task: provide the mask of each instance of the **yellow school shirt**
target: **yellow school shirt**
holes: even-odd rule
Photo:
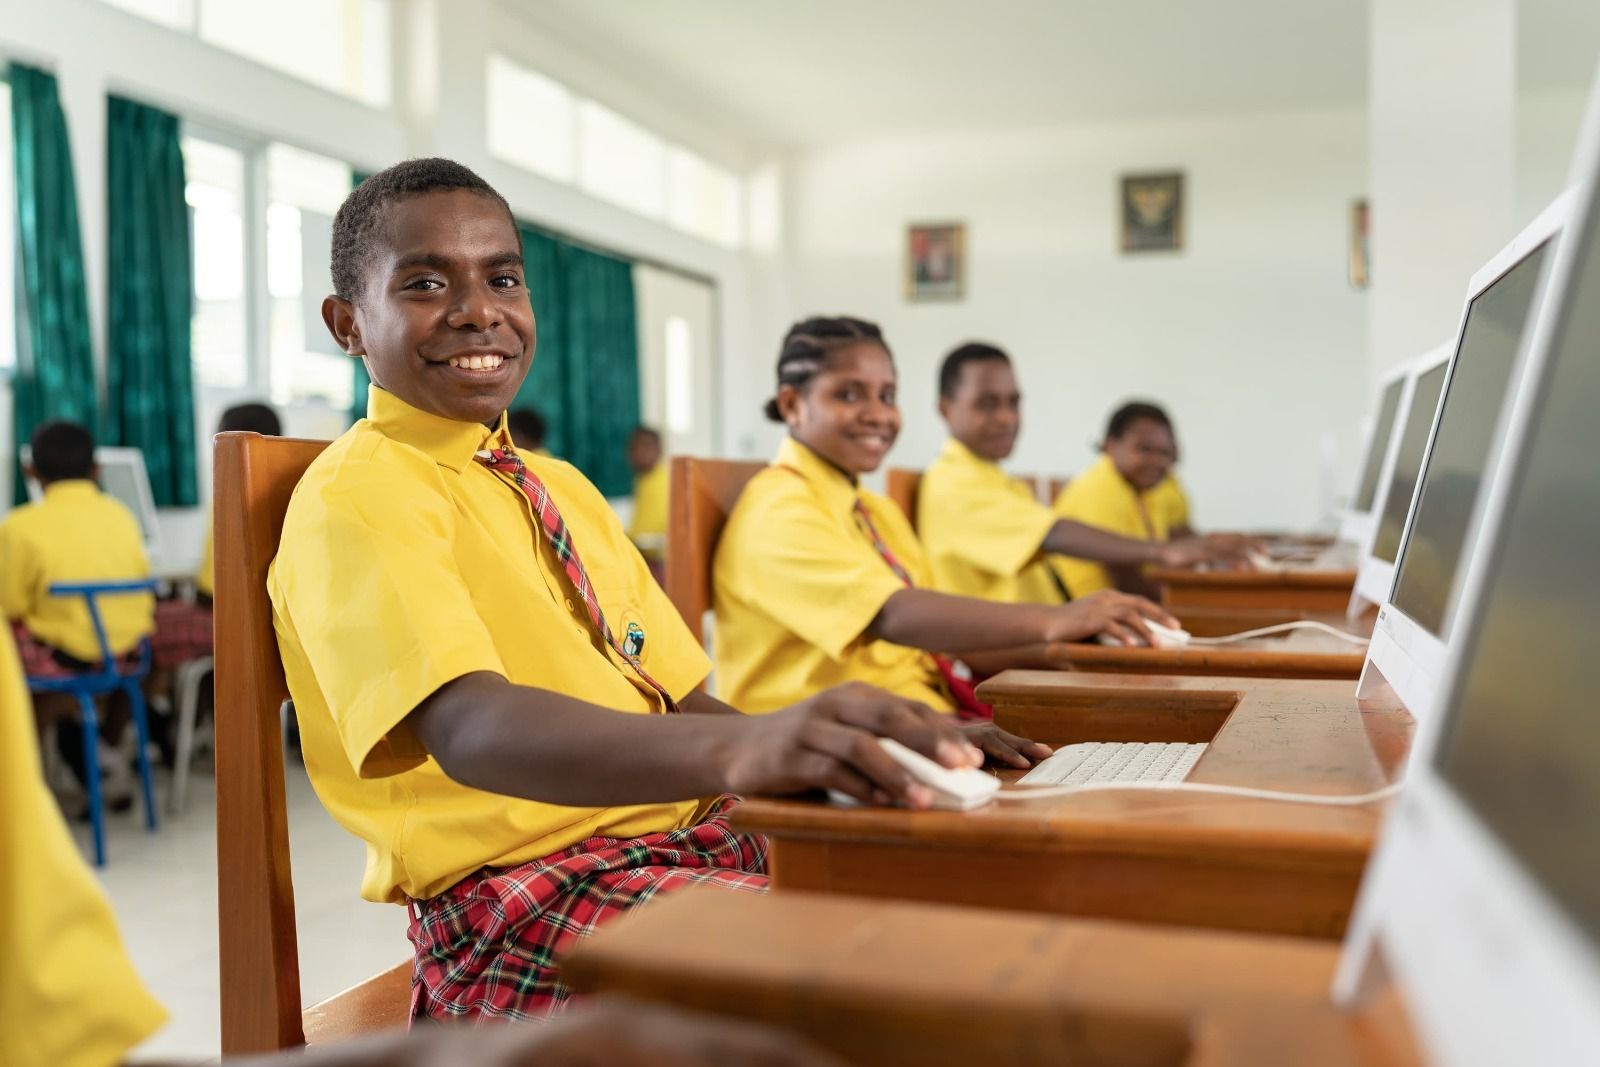
[[[978,456],[958,440],[949,439],[937,459],[925,470],[919,486],[917,534],[927,552],[938,591],[1011,603],[1062,604],[1062,591],[1050,572],[1050,559],[1040,553],[1045,538],[1058,520],[1050,508],[1040,504],[1028,486],[1005,473],[997,464]]]
[[[662,462],[644,474],[636,477],[634,484],[634,511],[628,530],[628,537],[637,542],[642,538],[654,540],[658,544],[666,535],[669,515],[668,498],[669,475],[667,463]],[[655,557],[662,556],[658,547],[645,554]]]
[[[214,595],[214,526],[209,518],[204,533],[201,561],[196,573],[195,583],[198,591],[208,596]]]
[[[1131,538],[1145,540],[1166,541],[1168,526],[1165,516],[1151,504],[1151,493],[1140,494],[1119,473],[1109,456],[1102,454],[1093,465],[1072,480],[1057,498],[1054,509],[1057,517],[1073,520]],[[1107,567],[1094,561],[1062,556],[1055,559],[1072,595],[1077,598],[1114,586]]]
[[[862,681],[945,711],[954,710],[932,658],[922,651],[870,638],[864,634],[887,600],[905,586],[880,556],[852,511],[857,499],[863,502],[875,528],[918,587],[933,588],[924,554],[902,511],[886,498],[869,492],[793,438],[784,441],[773,464],[746,485],[722,534],[714,560],[715,655],[719,696],[745,713],[769,713],[843,682]]]
[[[449,681],[477,670],[621,711],[645,715],[660,708],[624,675],[621,658],[594,638],[586,607],[573,591],[520,490],[472,458],[505,433],[428,414],[373,386],[367,414],[316,459],[295,489],[268,581],[280,650],[299,719],[305,762],[319,797],[337,821],[368,843],[362,896],[378,902],[432,897],[481,867],[506,867],[549,855],[597,834],[626,837],[683,827],[693,820],[696,801],[602,808],[555,806],[474,790],[447,777],[402,722],[419,703]],[[599,492],[571,465],[522,451],[527,468],[544,482],[570,530],[607,620],[619,639],[633,626],[643,631],[643,667],[677,699],[707,675],[709,664]]]
[[[81,597],[53,597],[47,587],[58,582],[133,580],[150,576],[138,522],[126,507],[88,480],[65,480],[46,485],[42,501],[20,506],[0,523],[0,615],[21,622],[35,638],[85,662],[99,662],[100,650],[85,602]],[[153,627],[154,598],[147,593],[97,597],[111,650],[117,656],[132,649]]]
[[[166,1014],[142,984],[123,947],[109,904],[77,849],[44,782],[31,706],[9,631],[0,626],[0,946],[0,1021],[0,1063],[22,1067],[111,1067],[166,1022]]]
[[[1170,531],[1190,526],[1190,515],[1189,502],[1185,491],[1175,475],[1169,475],[1150,492],[1148,499],[1153,511],[1159,512],[1164,518],[1166,529]]]

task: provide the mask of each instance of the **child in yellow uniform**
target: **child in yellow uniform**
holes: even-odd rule
[[[0,942],[6,949],[0,962],[0,1062],[10,1067],[111,1067],[163,1026],[167,1014],[145,988],[126,953],[107,900],[76,847],[44,783],[21,666],[9,633],[0,629]],[[609,1005],[560,1028],[502,1027],[486,1031],[424,1030],[415,1035],[392,1034],[326,1049],[247,1061],[257,1067],[450,1067],[464,1063],[536,1062],[552,1067],[572,1067],[612,1056],[611,1062],[637,1062],[664,1041],[687,1055],[689,1063],[754,1062],[820,1067],[831,1063],[793,1038],[746,1026],[630,1005]]]
[[[1069,598],[1063,574],[1056,569],[1062,554],[1124,567],[1156,562],[1166,566],[1183,566],[1229,555],[1221,546],[1200,540],[1161,542],[1125,536],[1057,516],[1023,483],[1007,475],[998,465],[1013,452],[1021,423],[1021,395],[1008,355],[996,346],[973,342],[954,349],[941,365],[939,411],[952,433],[939,457],[924,472],[919,489],[917,531],[930,557],[935,585],[942,592],[1012,603],[1058,604]]]
[[[777,396],[768,404],[767,415],[790,431],[773,463],[749,482],[729,517],[713,562],[718,690],[746,712],[769,711],[843,681],[865,681],[942,711],[982,714],[952,656],[1109,635],[1131,642],[1147,635],[1145,618],[1173,626],[1176,622],[1148,600],[1112,593],[1064,605],[1003,604],[935,592],[923,550],[905,517],[884,497],[861,489],[859,477],[878,468],[900,431],[895,368],[878,327],[854,318],[819,318],[799,322],[786,335],[779,355]]]
[[[1173,526],[1174,517],[1187,522],[1187,503],[1170,473],[1178,453],[1170,419],[1159,405],[1130,401],[1112,414],[1097,461],[1065,486],[1055,502],[1055,515],[1127,537],[1160,544],[1182,533]],[[1064,559],[1059,566],[1074,597],[1109,588],[1148,593],[1152,589],[1138,566],[1108,566],[1100,561],[1082,557]],[[1212,534],[1199,541],[1215,548],[1215,558],[1234,560],[1244,557],[1257,544],[1250,538],[1228,534]]]
[[[568,997],[551,963],[576,938],[659,891],[695,882],[763,889],[764,842],[732,832],[725,819],[735,793],[838,788],[864,801],[925,806],[932,799],[868,738],[889,735],[953,767],[982,761],[969,736],[907,700],[863,687],[828,691],[772,717],[748,718],[696,689],[710,666],[600,494],[571,465],[512,447],[503,416],[535,357],[535,326],[516,227],[504,199],[473,172],[446,159],[408,160],[371,177],[352,192],[334,219],[332,275],[336,290],[322,308],[332,336],[371,372],[368,415],[322,452],[295,488],[268,581],[276,629],[311,780],[333,817],[368,843],[363,897],[410,906],[417,959],[413,1011],[441,1017],[542,1016]],[[995,753],[1012,751],[992,735],[979,739]]]
[[[628,529],[629,538],[654,565],[663,561],[669,511],[668,499],[669,470],[662,456],[662,443],[659,433],[650,427],[639,426],[630,435],[627,448],[629,464],[634,473],[633,498],[634,509]]]
[[[251,402],[230,407],[224,411],[219,421],[217,432],[251,432],[267,436],[282,436],[281,422],[275,410],[263,403]],[[209,607],[214,589],[214,538],[213,523],[207,522],[204,535],[202,555],[195,582],[203,606]]]

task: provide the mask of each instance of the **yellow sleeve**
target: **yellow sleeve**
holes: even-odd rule
[[[6,947],[0,962],[0,1064],[49,1064],[53,1067],[102,1067],[119,1062],[165,1022],[165,1012],[144,987],[123,947],[110,906],[79,853],[43,780],[31,706],[8,629],[0,627],[0,943]]]
[[[977,484],[969,479],[944,478],[936,481],[931,494],[926,479],[919,497],[922,539],[930,552],[953,557],[988,574],[1016,576],[1039,556],[1044,540],[1057,520],[1050,508],[1027,496]]]
[[[293,504],[273,572],[275,613],[282,643],[285,622],[289,623],[332,714],[352,767],[363,777],[382,777],[413,768],[426,759],[425,749],[402,721],[425,699],[453,679],[479,671],[506,673],[453,556],[455,514],[441,491],[394,492],[394,470],[384,469],[362,477],[345,470],[339,487],[320,487],[297,521]]]
[[[17,524],[14,518],[0,523],[0,615],[9,620],[20,620],[33,612],[35,591],[39,586],[38,562],[19,533]]]
[[[719,553],[718,566],[731,566],[724,583],[794,634],[837,661],[860,639],[890,597],[905,588],[866,538],[801,492],[776,494],[757,508],[758,523],[746,523],[728,559]]]
[[[202,593],[209,596],[214,593],[214,518],[209,516],[204,530],[201,560],[196,575],[196,587]]]
[[[668,495],[668,471],[663,463],[636,480],[633,516],[628,531],[630,537],[665,535],[669,518]]]

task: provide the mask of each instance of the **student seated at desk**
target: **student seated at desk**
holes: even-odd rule
[[[51,596],[49,586],[59,582],[139,580],[150,577],[138,521],[124,505],[98,487],[93,438],[87,429],[71,422],[55,421],[38,426],[30,441],[32,467],[26,473],[40,484],[43,494],[39,502],[21,505],[0,522],[0,612],[11,626],[27,675],[48,676],[96,669],[100,661],[100,645],[83,598]],[[133,652],[154,627],[154,599],[149,593],[102,597],[98,604],[109,647],[116,657]],[[58,750],[80,784],[84,783],[87,765],[74,700],[64,696],[39,700],[40,730],[56,729]],[[103,712],[99,735],[106,746],[116,746],[129,717],[121,698],[112,698]],[[112,810],[124,810],[133,800],[116,782],[107,801]],[[113,757],[107,765],[114,778],[120,762]]]
[[[1111,635],[1130,643],[1149,636],[1144,619],[1175,626],[1177,622],[1150,601],[1114,592],[1054,605],[1004,604],[936,592],[921,545],[901,511],[884,497],[861,489],[859,477],[878,468],[898,436],[902,420],[896,401],[896,369],[878,326],[858,318],[813,318],[793,325],[782,343],[777,368],[777,396],[767,404],[767,417],[785,423],[789,433],[772,464],[748,482],[728,519],[713,561],[718,686],[733,704],[751,712],[770,711],[844,681],[867,682],[942,711],[986,716],[951,656]]]
[[[0,1062],[11,1067],[111,1067],[163,1026],[167,1015],[142,983],[123,946],[109,903],[78,851],[45,786],[21,667],[9,633],[0,629],[0,943],[6,947],[0,968]],[[698,1065],[745,1062],[821,1067],[834,1063],[790,1035],[641,1005],[611,1003],[548,1027],[500,1027],[487,1030],[428,1029],[413,1035],[394,1033],[311,1051],[227,1062],[238,1067],[453,1067],[468,1063],[500,1067],[536,1063],[550,1067],[573,1067],[600,1062],[643,1064],[658,1047],[671,1047],[681,1058],[671,1062]]]
[[[551,964],[572,941],[658,892],[695,883],[764,890],[764,842],[729,829],[730,794],[839,789],[864,801],[925,807],[933,800],[871,740],[887,735],[950,766],[974,766],[983,755],[952,722],[901,697],[860,686],[822,692],[774,716],[746,717],[697,689],[710,665],[601,495],[573,466],[512,447],[504,414],[535,358],[535,325],[516,226],[504,198],[468,168],[444,159],[407,160],[367,179],[349,195],[334,219],[331,274],[337,292],[323,303],[324,321],[345,352],[364,359],[372,380],[367,415],[320,454],[294,489],[268,583],[285,674],[299,720],[306,766],[319,796],[336,820],[368,843],[364,898],[409,906],[417,960],[413,1013],[441,1017],[542,1016],[568,997]]]
[[[276,437],[282,435],[281,421],[275,410],[265,403],[250,402],[230,407],[224,411],[219,421],[217,432],[252,432],[265,436]],[[214,587],[214,523],[208,522],[205,529],[201,561],[195,580],[199,606],[210,609]]]
[[[1169,489],[1159,488],[1169,481],[1178,451],[1170,420],[1163,409],[1152,403],[1133,401],[1119,407],[1110,418],[1099,459],[1064,488],[1053,505],[1057,516],[1132,538],[1163,544],[1174,536],[1170,524],[1174,517],[1187,521],[1187,502],[1179,511],[1172,501],[1184,498],[1174,481]],[[1138,566],[1114,566],[1081,557],[1065,557],[1058,567],[1074,597],[1109,588],[1149,594],[1152,590]],[[1204,539],[1223,558],[1242,556],[1256,544],[1252,539],[1232,534],[1213,534]]]
[[[664,548],[669,512],[668,498],[669,472],[662,455],[662,442],[659,432],[647,426],[638,426],[630,435],[627,447],[628,462],[634,473],[633,494],[633,511],[628,530],[629,537],[653,565],[659,565],[664,559]]]
[[[1211,560],[1234,558],[1236,545],[1199,539],[1160,541],[1123,535],[1055,515],[1025,484],[1007,475],[998,464],[1014,450],[1021,423],[1021,393],[1008,355],[996,346],[974,342],[957,347],[945,358],[939,374],[939,412],[952,434],[938,458],[924,471],[917,496],[917,533],[927,550],[935,585],[942,592],[1013,603],[1058,604],[1070,599],[1064,577],[1053,568],[1057,553],[1124,567],[1153,563],[1177,568]]]

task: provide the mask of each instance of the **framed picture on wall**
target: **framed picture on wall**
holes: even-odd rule
[[[1348,257],[1348,279],[1353,288],[1365,289],[1369,283],[1370,271],[1370,222],[1369,203],[1364,197],[1353,201],[1351,206]]]
[[[905,288],[907,299],[915,301],[934,300],[958,300],[964,295],[965,277],[965,225],[961,223],[919,223],[908,226],[906,243]]]
[[[1181,250],[1184,246],[1184,176],[1181,171],[1124,175],[1121,179],[1121,248],[1126,253]]]

